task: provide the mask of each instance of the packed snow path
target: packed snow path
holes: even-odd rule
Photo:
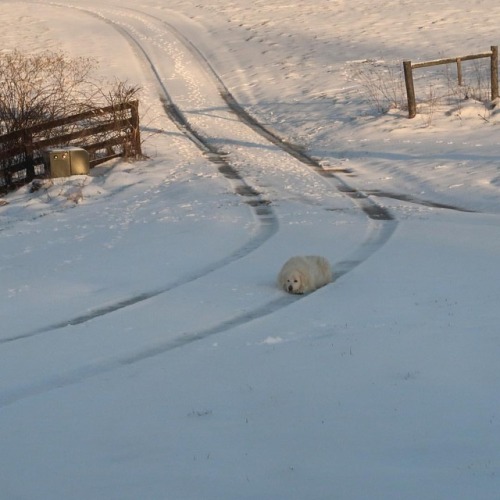
[[[458,124],[454,116],[435,114],[436,127],[424,128],[392,114],[376,117],[364,114],[366,107],[353,88],[345,88],[345,66],[385,57],[434,54],[436,45],[450,54],[465,41],[488,47],[496,35],[500,7],[492,1],[473,0],[468,9],[457,9],[451,0],[410,2],[296,2],[293,9],[283,0],[188,2],[184,0],[122,0],[114,6],[72,0],[71,5],[92,10],[97,16],[49,3],[3,2],[3,48],[66,48],[76,55],[96,54],[109,75],[124,75],[145,87],[140,106],[151,111],[143,132],[155,132],[147,145],[151,159],[132,165],[117,161],[85,178],[68,179],[34,196],[20,189],[0,211],[1,337],[12,337],[0,345],[1,419],[0,487],[5,499],[135,500],[146,496],[154,500],[289,499],[493,499],[500,490],[499,451],[498,313],[500,236],[497,125],[477,118],[477,106]],[[323,168],[297,161],[266,163],[271,144],[252,136],[237,137],[227,150],[221,141],[232,138],[220,121],[230,121],[227,102],[209,100],[191,108],[187,99],[178,109],[216,149],[246,184],[232,183],[164,113],[154,66],[142,58],[137,41],[149,56],[165,62],[162,79],[170,80],[175,43],[158,20],[175,24],[197,48],[202,48],[242,104],[268,126],[274,124],[288,137],[303,138]],[[299,300],[277,290],[273,279],[289,254],[311,252],[328,255],[340,276],[337,282]],[[262,221],[250,202],[271,213],[272,236],[262,239]],[[366,216],[372,197],[383,209]],[[202,63],[199,67],[213,86],[213,75]],[[31,337],[13,340],[16,335],[46,329]],[[217,137],[212,137],[208,121],[214,118]],[[397,222],[375,217],[376,213],[396,217]],[[245,102],[246,89],[259,98]],[[464,27],[457,42],[456,23]],[[69,201],[81,194],[80,205]]]
[[[334,189],[354,202],[368,218],[368,231],[364,239],[348,257],[333,263],[336,280],[361,263],[386,242],[397,225],[388,212],[341,180],[332,172],[322,168],[320,164],[293,146],[285,143],[250,117],[246,115],[198,49],[174,27],[157,18],[129,9],[116,9],[93,11],[77,8],[80,15],[91,15],[113,27],[130,41],[144,65],[150,69],[168,113],[180,129],[217,165],[218,169],[233,185],[235,191],[248,197],[248,204],[256,213],[257,227],[254,237],[241,248],[189,276],[158,289],[141,293],[67,319],[24,332],[9,332],[0,342],[7,343],[46,334],[67,336],[65,329],[77,327],[107,314],[111,317],[102,320],[118,327],[113,313],[143,301],[148,301],[147,307],[154,311],[158,307],[153,298],[182,286],[181,302],[192,302],[194,296],[208,294],[198,280],[240,259],[264,244],[278,229],[278,219],[271,206],[273,193],[282,191],[284,186],[293,186],[293,176],[297,178],[296,185],[303,185],[303,178],[310,179],[316,187],[321,182],[324,193]],[[60,386],[74,383],[86,377],[107,371],[227,330],[269,314],[296,301],[298,297],[283,296],[276,298],[264,296],[257,306],[236,314],[225,312],[223,307],[218,307],[217,320],[210,327],[199,330],[185,323],[186,332],[172,333],[166,340],[150,342],[143,338],[133,351],[117,356],[114,346],[108,354],[108,360],[81,366],[75,361],[75,368],[63,374],[57,372],[48,378],[44,362],[45,376],[40,375],[35,382],[17,382],[16,388],[5,392],[0,400],[4,404]],[[259,178],[264,176],[273,187],[267,186],[266,200],[261,193],[265,189],[259,186]],[[179,310],[170,293],[167,300],[172,311]],[[206,281],[209,288],[214,278],[209,275]],[[48,364],[58,368],[58,363],[51,359]],[[130,315],[125,311],[126,323],[130,324]],[[153,321],[158,323],[158,317],[152,312]]]
[[[168,114],[181,130],[218,166],[218,170],[233,184],[235,192],[249,198],[247,203],[254,209],[258,223],[258,231],[252,240],[236,251],[181,281],[119,301],[66,320],[23,333],[8,336],[1,341],[7,342],[36,335],[67,326],[79,324],[148,299],[199,278],[256,249],[278,230],[278,223],[270,201],[263,198],[254,178],[256,164],[274,177],[279,173],[280,181],[275,185],[289,183],[289,169],[295,169],[295,176],[304,176],[304,165],[311,167],[313,172],[333,182],[331,186],[352,199],[369,218],[374,220],[365,239],[348,258],[335,263],[335,277],[338,278],[360,263],[385,243],[395,229],[395,223],[389,212],[341,180],[330,170],[325,170],[320,163],[291,144],[286,143],[246,113],[234,99],[201,51],[171,23],[133,9],[92,10],[77,8],[75,10],[91,15],[117,29],[136,48],[138,56],[151,71]],[[285,298],[271,303],[251,314],[245,313],[239,321],[244,322],[269,313],[292,302]],[[255,155],[255,148],[266,150],[265,159]],[[207,113],[205,108],[218,110],[216,114]],[[220,325],[235,324],[233,319]],[[172,11],[168,19],[177,18]],[[209,331],[218,331],[216,327]]]

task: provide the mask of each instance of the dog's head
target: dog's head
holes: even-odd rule
[[[292,271],[286,275],[283,281],[283,287],[286,292],[296,294],[304,294],[305,283],[304,276],[301,272],[297,271]]]

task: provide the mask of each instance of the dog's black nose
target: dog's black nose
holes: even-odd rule
[[[293,286],[291,285],[288,286],[288,291],[291,292],[293,291]]]

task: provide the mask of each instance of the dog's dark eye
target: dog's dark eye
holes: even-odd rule
[[[299,281],[296,279],[295,278],[294,283],[297,283]]]

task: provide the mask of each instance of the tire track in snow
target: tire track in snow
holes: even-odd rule
[[[58,4],[52,4],[60,7],[71,8],[82,12],[109,24],[128,40],[148,65],[157,83],[162,104],[166,113],[179,130],[191,140],[211,162],[215,164],[220,174],[224,176],[232,186],[234,193],[246,198],[245,202],[252,210],[257,221],[257,230],[255,235],[243,246],[221,259],[201,269],[187,277],[182,278],[163,287],[142,293],[100,308],[95,309],[79,316],[43,327],[32,331],[0,339],[0,345],[18,340],[25,339],[70,326],[78,325],[144,301],[201,278],[244,257],[261,246],[279,230],[279,223],[269,200],[265,199],[259,191],[249,184],[238,171],[227,159],[225,153],[220,151],[198,134],[172,100],[168,91],[154,63],[144,48],[136,38],[124,28],[112,20],[101,15],[83,8]]]
[[[142,293],[64,321],[60,322],[26,333],[1,339],[0,344],[27,338],[70,326],[78,325],[149,299],[203,277],[247,255],[258,248],[278,231],[278,220],[270,205],[270,201],[263,198],[261,194],[246,182],[239,172],[228,161],[225,154],[220,151],[195,130],[172,100],[160,74],[147,51],[135,36],[122,25],[100,13],[80,7],[53,3],[52,5],[77,10],[108,24],[120,33],[135,49],[138,54],[149,67],[157,83],[165,111],[181,132],[188,137],[233,185],[234,192],[249,198],[246,202],[253,209],[259,223],[258,234],[248,243],[231,254],[189,276],[176,281],[158,289]],[[232,95],[208,60],[196,46],[171,23],[136,9],[124,8],[123,11],[131,11],[159,22],[169,30],[189,51],[205,69],[215,83],[219,93],[228,106],[239,119],[264,138],[311,169],[320,176],[333,182],[336,189],[347,196],[373,221],[369,226],[366,238],[347,259],[334,263],[334,278],[338,279],[359,265],[378,249],[390,238],[397,224],[390,213],[361,192],[353,188],[330,170],[325,170],[318,161],[294,145],[283,140],[250,115],[236,100]],[[257,311],[252,319],[259,317]]]
[[[318,160],[304,152],[300,147],[284,140],[252,116],[238,103],[208,59],[197,46],[172,23],[138,9],[126,8],[122,10],[133,12],[138,15],[146,17],[162,24],[181,42],[205,70],[215,84],[219,94],[226,104],[238,118],[255,132],[268,141],[306,166],[321,177],[332,183],[337,190],[351,199],[354,203],[370,220],[366,238],[348,258],[333,264],[335,280],[339,278],[356,267],[368,258],[388,241],[397,227],[397,222],[388,210],[376,202],[366,194],[350,185],[333,171],[329,169],[325,169]],[[167,113],[175,120],[178,114],[182,119],[181,130],[186,130],[189,134],[193,134],[195,141],[200,141],[208,148],[212,147],[209,142],[193,129],[173,102],[169,102]],[[136,38],[120,26],[115,26],[139,48],[146,58],[167,96],[168,93],[151,60]],[[107,22],[115,23],[107,18]]]
[[[260,122],[243,108],[234,97],[208,59],[195,44],[170,22],[139,10],[127,8],[126,10],[151,18],[167,27],[201,64],[211,76],[217,87],[220,96],[240,120],[262,137],[299,161],[318,175],[332,183],[337,190],[351,199],[354,203],[371,221],[366,238],[348,258],[333,264],[335,280],[339,278],[356,267],[368,258],[388,241],[397,227],[397,222],[389,211],[377,203],[366,194],[350,185],[330,169],[325,169],[318,160],[306,153],[298,146],[284,140]]]
[[[161,90],[165,110],[181,131],[187,135],[219,169],[222,175],[235,184],[235,192],[250,198],[247,202],[254,210],[260,225],[259,234],[242,248],[190,277],[171,284],[161,289],[144,293],[87,314],[22,335],[3,340],[3,343],[30,337],[72,325],[77,325],[148,299],[200,278],[243,257],[259,247],[278,230],[278,221],[268,201],[246,182],[235,168],[226,160],[225,156],[193,129],[172,101],[153,62],[137,39],[123,27],[97,13],[78,7],[70,7],[91,15],[110,24],[131,42],[149,64]],[[336,279],[351,271],[386,243],[396,228],[397,223],[389,212],[359,191],[351,187],[331,171],[323,169],[319,162],[295,146],[284,141],[267,129],[243,109],[225,87],[222,81],[198,49],[182,35],[182,41],[200,60],[213,76],[221,96],[240,120],[270,142],[296,159],[322,177],[333,183],[336,189],[350,198],[370,220],[367,237],[348,258],[334,264]],[[136,349],[131,353],[117,357],[111,356],[99,362],[91,363],[39,381],[5,391],[0,396],[0,407],[59,388],[77,384],[91,377],[100,375],[162,354],[243,325],[271,314],[299,300],[302,296],[285,295],[254,309],[224,320],[208,328],[182,334],[163,342]],[[158,20],[168,26],[163,20]]]
[[[71,370],[10,389],[5,390],[0,393],[0,408],[11,405],[21,400],[43,394],[58,389],[78,384],[90,378],[108,373],[113,371],[154,357],[221,333],[245,324],[257,318],[262,318],[299,300],[301,296],[293,296],[285,295],[252,310],[241,314],[205,329],[183,334],[174,338],[138,349],[129,354],[118,357],[110,357],[103,360],[87,364]]]
[[[28,338],[70,326],[78,325],[149,299],[201,278],[247,255],[258,248],[278,231],[279,223],[269,200],[264,199],[256,189],[248,184],[236,168],[231,165],[225,155],[194,129],[173,101],[154,62],[138,39],[122,25],[100,13],[80,7],[53,3],[54,5],[79,11],[106,23],[119,32],[135,49],[139,56],[149,67],[156,81],[165,112],[183,134],[187,136],[202,152],[211,161],[216,164],[219,172],[232,184],[235,193],[248,198],[246,202],[253,210],[259,223],[258,232],[247,244],[224,258],[186,277],[155,290],[148,291],[88,312],[76,317],[49,325],[32,331],[0,339],[0,344]],[[159,22],[175,35],[211,76],[217,87],[219,93],[228,106],[239,119],[268,141],[295,158],[321,176],[334,181],[336,189],[350,197],[369,218],[375,221],[392,221],[392,224],[371,224],[366,238],[348,259],[334,263],[334,278],[338,279],[365,260],[389,239],[395,228],[395,224],[390,213],[363,194],[350,186],[330,171],[324,169],[318,161],[305,153],[298,147],[281,139],[245,111],[232,95],[210,63],[200,50],[173,25],[161,19],[136,9],[125,8],[124,11],[131,11]]]

